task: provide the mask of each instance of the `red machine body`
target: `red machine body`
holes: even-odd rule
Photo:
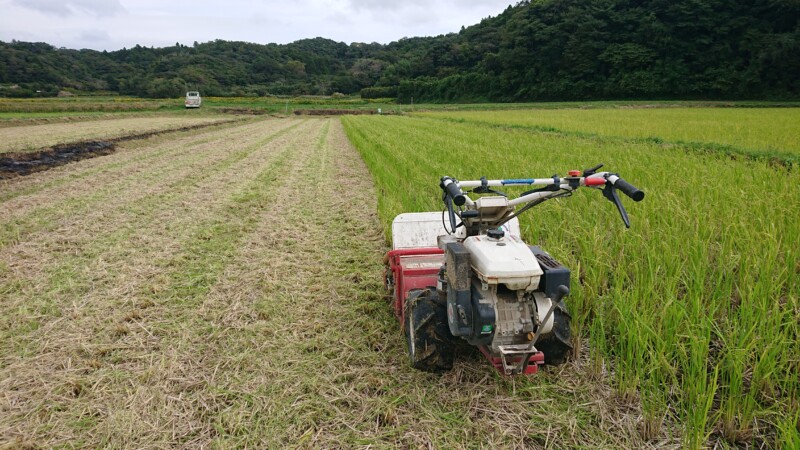
[[[441,249],[434,247],[412,249],[401,249],[389,251],[385,259],[394,281],[394,288],[393,299],[395,315],[400,322],[404,323],[404,304],[410,290],[415,289],[436,288],[438,276],[440,268],[444,262],[444,253]]]

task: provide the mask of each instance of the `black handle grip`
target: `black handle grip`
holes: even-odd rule
[[[632,199],[637,202],[641,201],[645,197],[645,193],[621,178],[618,178],[614,184],[614,186],[621,191],[626,195]]]
[[[466,200],[465,195],[456,182],[453,178],[445,176],[441,178],[440,187],[444,189],[451,198],[456,206],[461,206],[465,204]]]

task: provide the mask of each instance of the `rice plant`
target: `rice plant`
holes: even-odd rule
[[[580,191],[571,198],[542,205],[522,219],[523,239],[540,244],[573,270],[574,288],[569,301],[578,334],[589,341],[592,364],[611,369],[620,398],[640,403],[644,416],[641,433],[647,437],[666,424],[680,425],[685,447],[747,444],[789,448],[798,440],[797,418],[800,405],[800,346],[798,328],[800,321],[800,173],[765,161],[733,159],[723,153],[697,153],[670,139],[695,139],[697,129],[680,130],[658,120],[671,111],[643,111],[640,119],[659,125],[651,132],[631,121],[631,133],[658,133],[659,139],[640,140],[605,138],[590,123],[581,128],[598,134],[578,134],[549,129],[496,126],[535,122],[534,112],[477,113],[467,121],[445,121],[427,117],[347,117],[342,119],[349,136],[373,174],[379,194],[379,213],[388,239],[391,220],[397,213],[441,209],[438,177],[447,174],[461,179],[539,177],[589,167],[602,162],[648,193],[645,201],[628,207],[632,229],[622,226],[615,210],[598,192]],[[748,148],[772,152],[777,144],[796,151],[785,127],[777,141],[769,133],[747,138]],[[758,115],[766,122],[780,123],[782,115],[770,110],[739,110],[732,113]],[[580,128],[586,119],[585,111],[551,111]],[[734,142],[721,128],[718,136],[706,134],[700,139],[711,144]]]

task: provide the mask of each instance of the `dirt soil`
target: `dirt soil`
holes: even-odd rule
[[[7,153],[36,152],[45,148],[89,140],[107,141],[126,136],[206,125],[231,121],[229,117],[222,116],[178,115],[163,115],[136,117],[94,118],[92,119],[66,122],[28,123],[0,127],[0,156]]]
[[[408,365],[404,339],[382,288],[382,258],[387,246],[376,214],[378,195],[366,167],[348,141],[337,118],[293,118],[264,120],[118,143],[116,152],[0,183],[0,447],[257,448],[561,448],[578,446],[608,448],[678,447],[672,433],[663,430],[655,440],[644,441],[637,427],[642,417],[634,402],[611,393],[608,369],[582,356],[565,365],[544,370],[531,379],[501,378],[475,350],[460,353],[453,371],[438,376],[415,371]]]
[[[149,138],[160,134],[190,131],[217,125],[224,122],[212,122],[196,125],[127,135],[104,141],[85,141],[59,145],[37,151],[0,153],[0,180],[26,175],[84,159],[107,155],[113,153],[116,148],[116,143],[126,141]]]
[[[110,142],[96,141],[90,141],[81,143],[61,145],[38,152],[16,153],[5,153],[0,158],[0,179],[9,178],[16,176],[25,175],[59,165],[65,164],[83,159],[110,154],[114,152],[114,144]]]
[[[377,111],[372,109],[368,110],[344,109],[298,109],[294,111],[295,115],[329,116],[344,115],[368,115],[377,114]]]
[[[264,109],[251,108],[239,107],[241,108],[229,107],[221,107],[219,108],[215,108],[215,111],[228,114],[241,115],[263,115],[268,114],[268,111]]]

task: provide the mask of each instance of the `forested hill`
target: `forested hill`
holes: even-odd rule
[[[341,43],[317,37],[284,45],[219,41],[161,48],[137,47],[110,52],[58,49],[44,43],[0,42],[0,96],[55,95],[59,90],[106,91],[149,97],[179,96],[187,89],[198,89],[205,95],[233,95],[361,93],[365,96],[396,97],[402,102],[417,101],[507,101],[634,98],[800,98],[800,1],[791,0],[541,0],[520,3],[457,33],[427,38],[409,38],[387,44]]]

